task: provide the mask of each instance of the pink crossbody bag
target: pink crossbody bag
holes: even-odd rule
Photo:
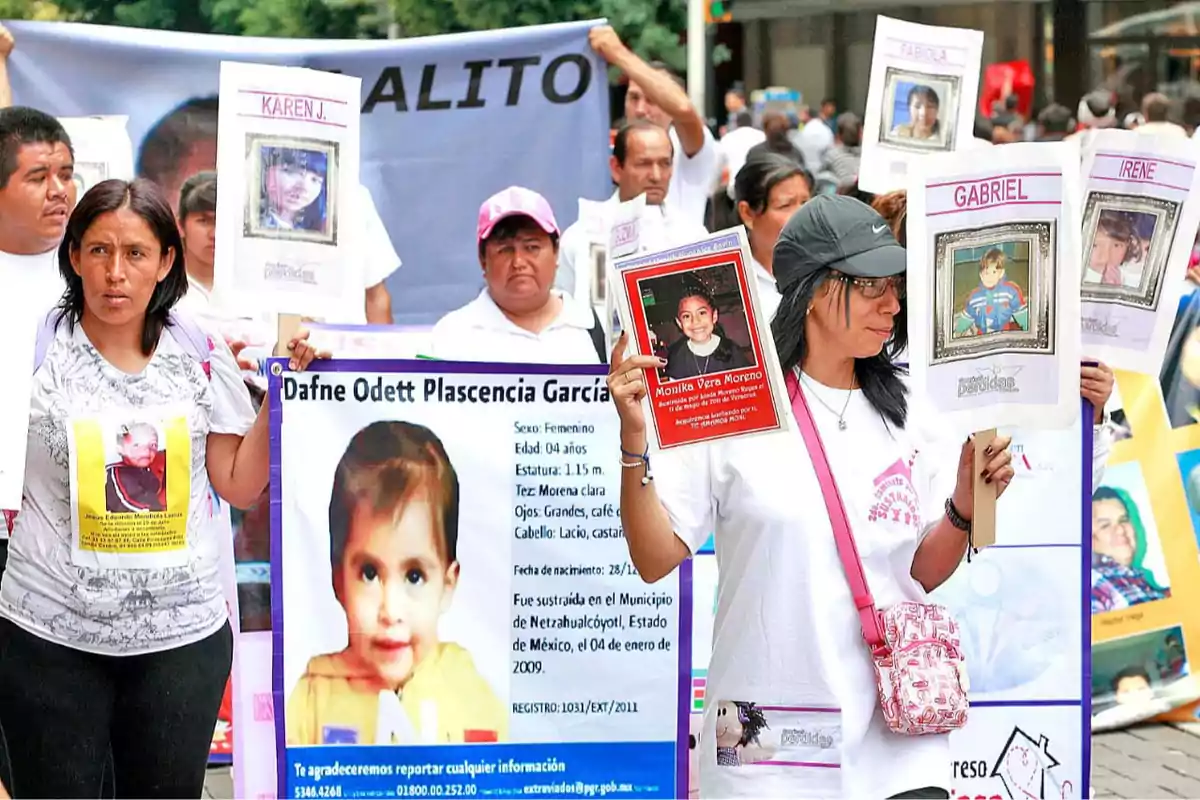
[[[957,623],[944,606],[906,601],[880,612],[869,589],[840,493],[834,480],[823,444],[794,372],[787,373],[786,383],[794,414],[818,478],[840,558],[860,620],[862,634],[872,658],[883,718],[893,732],[906,735],[942,734],[965,726],[968,714],[968,683]]]

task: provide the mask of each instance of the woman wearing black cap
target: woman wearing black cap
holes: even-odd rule
[[[715,531],[720,586],[700,753],[701,797],[949,798],[951,760],[947,735],[903,736],[891,732],[882,720],[873,671],[812,462],[797,434],[737,438],[655,456],[652,482],[642,483],[642,470],[622,469],[621,516],[633,564],[650,583],[668,575]],[[967,549],[972,504],[974,444],[968,440],[959,453],[940,451],[910,423],[904,372],[893,360],[906,344],[904,276],[906,257],[882,217],[859,201],[843,196],[818,196],[790,217],[774,249],[773,267],[782,299],[771,329],[790,388],[803,393],[823,441],[876,603],[881,610],[903,601],[921,601],[954,572]],[[646,451],[643,371],[662,366],[654,356],[624,357],[624,338],[615,348],[608,383],[621,420],[622,463]],[[715,740],[737,740],[743,716],[719,712],[732,706],[763,712],[763,725],[755,725],[756,759],[716,758]],[[1014,475],[1006,436],[986,443],[985,478],[1003,492]]]

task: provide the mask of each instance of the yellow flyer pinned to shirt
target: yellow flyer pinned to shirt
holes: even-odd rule
[[[183,409],[126,409],[106,415],[74,418],[68,426],[73,541],[72,560],[78,566],[100,569],[162,569],[187,564],[187,526],[189,511],[191,471],[191,439],[187,416]]]

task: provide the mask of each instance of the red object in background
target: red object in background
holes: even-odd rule
[[[233,751],[232,702],[232,682],[230,678],[227,683],[219,711],[218,719],[210,748],[210,756],[231,756]]]
[[[498,735],[496,731],[488,730],[469,729],[464,731],[464,743],[494,743],[498,742]]]
[[[989,64],[984,70],[983,85],[980,92],[979,111],[987,120],[992,118],[994,105],[998,102],[1003,103],[1008,93],[1016,94],[1019,100],[1017,112],[1025,119],[1029,119],[1032,110],[1034,83],[1034,75],[1028,60]]]

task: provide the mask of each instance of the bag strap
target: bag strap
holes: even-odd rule
[[[54,308],[44,316],[39,327],[36,335],[34,357],[31,374],[35,374],[44,361],[49,348],[54,339],[61,313],[60,309]]]
[[[605,333],[600,319],[594,308],[592,310],[594,322],[589,334],[601,364],[607,364],[608,360],[607,345]]]
[[[173,310],[169,313],[168,324],[176,340],[186,353],[200,363],[206,375],[211,379],[210,358],[215,344],[197,320],[186,314]],[[49,348],[54,339],[62,312],[56,307],[44,317],[36,335],[34,358],[32,373],[36,373],[44,361]]]
[[[887,648],[880,616],[869,588],[840,493],[832,474],[826,452],[794,370],[787,373],[785,380],[793,411],[818,478],[837,548],[859,617],[863,637],[875,654],[885,653]]]

